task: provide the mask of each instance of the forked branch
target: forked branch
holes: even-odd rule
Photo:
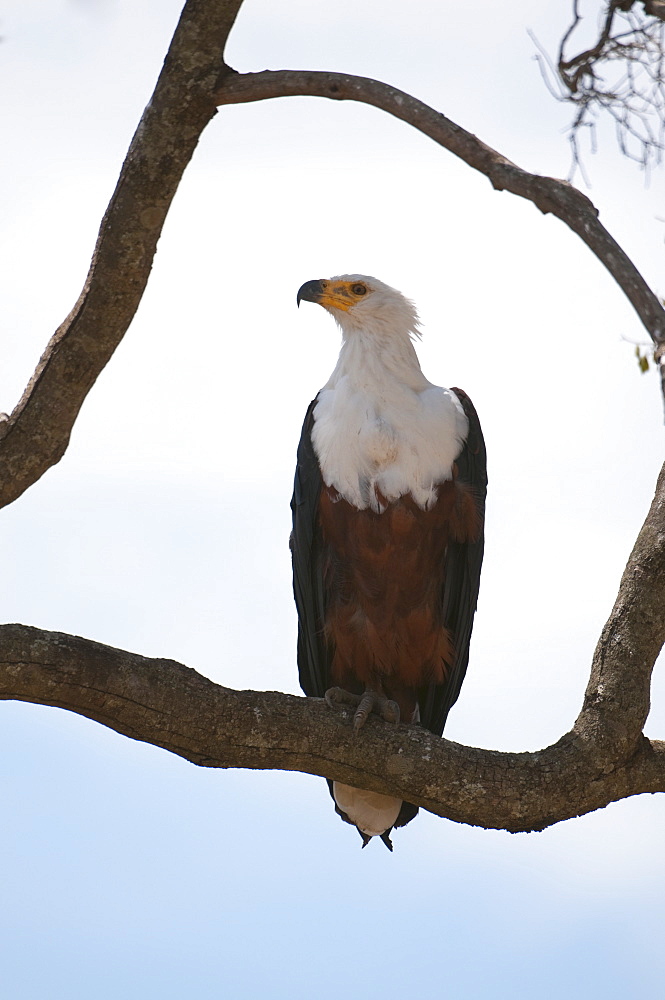
[[[623,154],[636,161],[644,168],[661,162],[665,132],[665,6],[662,0],[641,0],[641,5],[634,0],[604,0],[602,23],[595,43],[570,55],[568,49],[584,20],[578,0],[573,0],[573,19],[561,42],[555,71],[541,48],[540,60],[544,78],[556,98],[572,103],[575,110],[570,130],[574,166],[581,166],[578,138],[584,127],[595,133],[596,121],[603,115],[614,123],[618,143]],[[558,92],[553,88],[551,78],[554,72],[559,85]]]

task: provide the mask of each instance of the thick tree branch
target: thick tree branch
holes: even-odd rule
[[[552,747],[536,753],[500,753],[461,746],[414,727],[393,727],[373,718],[359,735],[353,731],[350,719],[331,711],[322,700],[301,698],[273,692],[234,691],[217,685],[189,668],[170,660],[152,660],[76,637],[15,625],[0,626],[0,698],[21,700],[65,708],[95,720],[127,736],[160,746],[201,766],[298,770],[405,797],[438,815],[474,825],[518,831],[538,829],[640,792],[665,791],[665,745],[641,739],[627,759],[616,761],[605,757],[601,767],[588,742],[571,732]]]
[[[535,753],[500,753],[461,746],[414,727],[393,727],[372,719],[360,734],[321,701],[274,693],[240,692],[223,688],[175,661],[148,659],[87,640],[19,625],[0,626],[0,698],[23,700],[70,709],[128,736],[157,745],[203,766],[299,770],[399,796],[456,821],[513,831],[538,829],[640,792],[665,791],[665,744],[648,742],[641,733],[648,710],[650,675],[665,636],[665,465],[651,507],[624,573],[616,604],[599,642],[584,706],[573,731],[549,748]]]
[[[655,497],[625,570],[614,609],[598,644],[584,706],[573,730],[552,746],[535,753],[501,753],[460,746],[415,727],[393,727],[372,718],[360,734],[354,732],[350,720],[330,710],[323,701],[274,693],[240,692],[223,688],[175,661],[149,659],[83,639],[19,625],[0,626],[0,699],[15,699],[64,708],[91,718],[127,736],[162,747],[202,766],[299,770],[405,798],[434,813],[459,822],[512,831],[536,830],[637,793],[665,791],[665,743],[647,741],[641,731],[648,711],[650,675],[665,636],[665,465],[658,480]]]
[[[68,444],[71,430],[84,399],[121,340],[137,310],[149,276],[156,247],[169,206],[204,127],[217,112],[212,95],[223,71],[223,48],[243,0],[187,0],[153,95],[132,141],[115,190],[103,220],[86,282],[76,305],[50,341],[27,388],[9,419],[0,425],[0,507],[12,502],[62,457]]]
[[[665,464],[658,479],[655,495],[624,572],[615,604],[595,650],[591,674],[582,711],[575,725],[575,731],[594,744],[596,752],[602,756],[608,753],[618,759],[629,757],[640,738],[650,707],[650,682],[654,664],[665,642]]]
[[[565,181],[529,173],[516,165],[473,135],[427,105],[398,89],[372,79],[329,72],[283,70],[241,74],[228,74],[220,82],[215,98],[219,105],[234,104],[287,96],[315,96],[338,100],[354,100],[375,106],[414,127],[457,156],[470,166],[486,175],[496,190],[505,190],[531,201],[544,213],[551,213],[559,218],[583,240],[604,265],[627,296],[658,350],[665,351],[665,310],[633,263],[598,220],[598,211],[587,197]]]

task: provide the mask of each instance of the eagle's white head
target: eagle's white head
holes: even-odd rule
[[[305,282],[298,291],[297,302],[303,300],[317,303],[329,311],[341,328],[345,339],[356,331],[362,330],[369,334],[374,333],[380,337],[393,336],[419,337],[419,320],[414,303],[397,290],[373,277],[359,274],[347,274],[325,279],[317,279]]]

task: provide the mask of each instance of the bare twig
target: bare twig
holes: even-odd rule
[[[556,69],[543,54],[541,45],[538,60],[551,92],[559,99],[573,104],[575,110],[569,133],[573,157],[572,173],[581,166],[579,135],[584,127],[594,136],[596,123],[603,114],[614,122],[619,146],[623,154],[639,163],[645,170],[661,161],[665,120],[665,76],[663,72],[665,51],[665,4],[644,2],[642,12],[632,0],[606,0],[597,39],[593,45],[571,56],[567,54],[570,43],[582,22],[578,0],[574,0],[572,20],[560,43]],[[556,79],[560,85],[556,91],[550,82]]]

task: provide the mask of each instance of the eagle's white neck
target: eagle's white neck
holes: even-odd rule
[[[341,379],[348,378],[356,386],[363,389],[371,396],[381,398],[388,392],[395,391],[400,387],[414,391],[422,391],[431,385],[422,372],[411,338],[410,329],[396,330],[385,322],[369,319],[362,327],[345,318],[338,323],[342,328],[343,342],[337,364],[325,388],[334,388]]]
[[[437,485],[452,476],[452,463],[459,453],[469,425],[455,395],[432,384],[424,377],[411,339],[417,330],[417,318],[409,301],[400,296],[396,309],[394,300],[382,308],[369,309],[369,301],[346,313],[331,309],[343,331],[343,344],[335,370],[318,396],[312,438],[325,483],[358,509],[369,507],[379,512],[389,503],[408,493],[423,510],[436,501]]]

